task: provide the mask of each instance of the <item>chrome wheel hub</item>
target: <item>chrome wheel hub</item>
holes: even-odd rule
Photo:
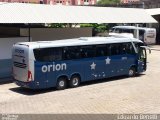
[[[73,80],[73,84],[74,86],[78,85],[79,81],[78,78],[74,78]]]
[[[59,84],[60,87],[63,87],[65,83],[63,82],[65,81],[60,81]]]

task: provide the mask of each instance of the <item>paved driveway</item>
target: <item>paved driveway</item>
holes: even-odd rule
[[[122,77],[103,80],[100,82],[92,82],[86,83],[79,87],[78,88],[62,90],[63,91],[57,91],[53,89],[45,90],[36,92],[21,88],[12,83],[0,85],[0,113],[55,113],[55,114],[59,113],[63,114],[64,113],[68,114],[69,113],[128,113],[160,113],[160,51],[152,50],[152,54],[148,55],[148,67],[147,71],[143,74],[139,76],[134,78],[130,78]]]

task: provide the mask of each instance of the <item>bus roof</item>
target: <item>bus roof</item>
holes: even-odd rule
[[[134,38],[128,38],[120,37],[122,38],[118,37],[120,38],[114,37],[82,37],[80,38],[70,39],[60,40],[48,41],[44,41],[28,42],[24,42],[18,43],[16,44],[26,45],[33,48],[33,49],[35,48],[39,48],[54,47],[58,47],[73,46],[88,45],[102,44],[113,43],[117,43],[132,42],[143,42],[139,40]]]
[[[132,26],[116,26],[112,28],[117,28],[130,29],[135,29],[146,30],[150,30],[155,28],[140,27]]]

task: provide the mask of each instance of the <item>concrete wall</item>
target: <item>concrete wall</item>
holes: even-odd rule
[[[39,41],[54,40],[67,39],[71,38],[84,37],[88,37],[92,36],[92,28],[31,28],[30,31],[30,35],[33,41]],[[28,29],[25,28],[21,28],[20,31],[20,36],[28,36]]]
[[[28,37],[19,37],[17,38],[0,38],[0,78],[9,77],[11,76],[11,67],[12,69],[11,64],[12,66],[11,60],[12,48],[13,44],[17,42],[28,41]]]
[[[55,40],[71,38],[83,37],[87,37],[92,36],[92,29],[90,28],[55,28],[57,29],[49,28],[32,28],[30,29],[31,37],[32,41],[36,41],[51,40]],[[11,54],[12,50],[11,50],[14,43],[20,42],[24,42],[29,40],[29,38],[27,37],[11,37],[9,38],[0,38],[0,78],[8,77],[11,76],[11,64],[12,66],[11,58]],[[20,30],[19,30],[16,28],[12,28],[6,29],[8,28],[2,28],[4,29],[3,30],[0,28],[0,34],[3,35],[6,33],[9,34],[9,33],[15,35],[16,33],[16,35],[20,34],[20,36],[28,36],[28,28],[20,28]],[[5,30],[5,31],[6,32],[2,31]]]
[[[15,27],[8,27],[0,26],[0,37],[14,37],[12,36],[16,37],[14,36],[19,36],[20,32],[20,29]]]

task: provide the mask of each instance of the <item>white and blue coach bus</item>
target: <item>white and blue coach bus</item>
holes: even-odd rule
[[[146,50],[144,46],[142,41],[133,38],[129,38],[101,37],[90,37],[86,38],[81,38],[62,40],[50,41],[28,42],[24,42],[13,45],[12,58],[13,56],[13,75],[15,83],[20,86],[33,89],[42,89],[46,88],[55,87],[58,89],[64,89],[68,86],[73,87],[77,87],[82,82],[112,77],[116,76],[127,75],[131,77],[142,72],[146,71],[146,63],[147,59]]]

